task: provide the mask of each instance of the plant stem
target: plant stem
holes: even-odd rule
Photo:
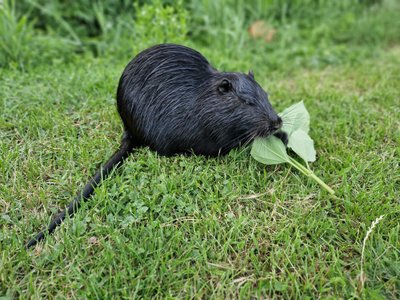
[[[334,190],[322,181],[319,177],[315,175],[315,173],[310,170],[311,172],[309,176],[315,180],[316,181],[332,195],[336,194],[335,193]]]
[[[312,178],[332,195],[336,194],[335,193],[333,189],[331,188],[316,175],[315,174],[313,171],[305,167],[293,158],[289,157],[289,163],[291,164],[305,175]]]

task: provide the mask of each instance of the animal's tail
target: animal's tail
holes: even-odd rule
[[[29,248],[35,245],[40,241],[44,239],[46,231],[50,235],[55,229],[59,225],[63,222],[67,215],[71,216],[78,210],[82,203],[88,199],[93,193],[95,188],[99,185],[102,179],[106,178],[115,166],[119,166],[122,161],[133,151],[134,147],[134,143],[129,137],[127,133],[125,133],[122,139],[120,148],[114,153],[111,157],[96,173],[85,186],[82,190],[74,199],[69,205],[69,206],[60,213],[53,219],[48,228],[44,230],[37,234],[35,238],[31,240],[26,244],[26,248]]]

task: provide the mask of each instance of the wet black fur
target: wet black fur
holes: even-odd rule
[[[220,72],[213,68],[199,52],[181,45],[161,44],[150,48],[138,54],[126,67],[120,79],[117,94],[117,108],[125,127],[125,131],[120,148],[96,174],[68,207],[54,219],[46,231],[50,233],[69,215],[73,215],[79,207],[82,201],[88,199],[101,180],[135,148],[142,146],[148,146],[162,155],[173,155],[179,153],[190,153],[211,156],[223,155],[235,147],[248,143],[256,137],[275,134],[285,142],[287,142],[286,134],[276,131],[281,127],[282,121],[276,114],[268,100],[268,95],[255,80],[253,74]],[[26,245],[30,248],[45,237],[43,231]]]

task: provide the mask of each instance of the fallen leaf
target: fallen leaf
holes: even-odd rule
[[[265,21],[261,20],[257,20],[250,25],[248,29],[249,34],[251,38],[256,39],[262,39],[266,42],[270,42],[273,38],[275,36],[276,30],[267,24]]]

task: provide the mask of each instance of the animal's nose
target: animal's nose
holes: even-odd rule
[[[271,124],[272,129],[275,131],[279,130],[282,126],[283,121],[282,121],[281,117],[278,116],[276,120],[272,122],[274,123]]]

